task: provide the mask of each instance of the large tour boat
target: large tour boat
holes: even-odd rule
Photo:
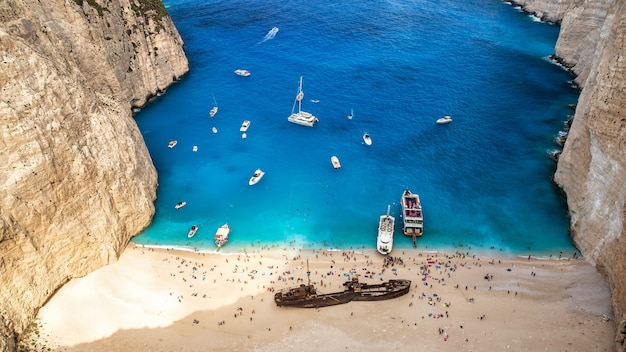
[[[403,222],[403,231],[404,235],[414,237],[423,235],[423,215],[422,208],[418,194],[414,194],[407,188],[403,193],[401,199]]]
[[[392,251],[393,243],[393,236],[395,224],[395,218],[390,215],[390,206],[388,205],[387,211],[387,215],[381,215],[379,222],[377,240],[377,250],[380,254],[387,255]]]
[[[228,242],[228,238],[230,233],[230,227],[228,224],[224,224],[218,228],[214,237],[214,241],[219,250],[220,248]]]

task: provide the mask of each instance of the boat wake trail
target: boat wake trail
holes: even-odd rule
[[[265,36],[262,41],[256,44],[260,44],[272,39],[275,37],[279,30],[279,28],[277,27],[273,27]]]

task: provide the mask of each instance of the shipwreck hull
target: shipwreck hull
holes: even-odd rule
[[[385,283],[372,285],[359,283],[356,279],[344,283],[345,291],[341,292],[326,294],[317,294],[313,285],[303,286],[284,290],[275,294],[274,299],[277,306],[282,306],[304,308],[317,308],[331,306],[348,303],[351,301],[381,301],[396,298],[404,295],[409,292],[411,284],[411,280],[391,280]]]
[[[315,297],[311,297],[303,299],[293,299],[293,300],[275,295],[275,301],[278,306],[294,307],[303,308],[318,308],[343,304],[347,303],[353,300],[354,292],[343,292],[335,294],[320,295]]]

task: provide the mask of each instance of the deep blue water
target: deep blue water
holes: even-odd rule
[[[419,249],[469,248],[521,254],[575,250],[569,238],[566,202],[550,182],[556,166],[548,155],[559,147],[554,140],[571,111],[568,105],[577,102],[578,92],[569,86],[570,75],[549,61],[558,35],[558,27],[537,21],[500,1],[474,0],[366,1],[170,0],[165,3],[183,39],[191,72],[135,115],[159,174],[159,188],[153,225],[133,240],[138,243],[214,250],[213,235],[218,226],[228,221],[232,230],[227,252],[251,246],[292,244],[317,248],[375,248],[378,217],[385,212],[389,203],[396,220],[395,248],[412,248],[412,240],[402,235],[399,200],[405,187],[419,194],[424,208],[425,235],[417,241]],[[304,76],[304,108],[321,120],[313,129],[288,123],[300,76]],[[259,184],[251,187],[246,183],[257,167],[267,172]],[[246,139],[242,139],[239,127],[244,119],[252,121]],[[201,225],[197,235],[189,241],[186,235],[191,224]],[[214,95],[220,109],[217,116],[208,118]],[[454,122],[438,126],[435,119],[450,114]],[[251,71],[251,77],[239,77],[232,72],[239,67]],[[343,167],[334,171],[329,160],[337,154]],[[280,28],[273,39],[263,40],[273,26]],[[361,138],[368,131],[374,143],[366,147]],[[186,201],[188,206],[175,211],[177,201]],[[176,148],[166,148],[169,140],[178,140]],[[354,119],[346,118],[353,109]]]

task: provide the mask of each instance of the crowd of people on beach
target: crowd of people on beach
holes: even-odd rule
[[[210,286],[193,287],[198,281],[210,285],[230,284],[239,285],[242,292],[245,286],[253,283],[255,276],[271,278],[258,286],[259,294],[272,294],[276,291],[308,281],[321,288],[341,287],[344,282],[353,277],[358,277],[362,280],[381,280],[389,275],[400,276],[415,282],[411,290],[408,308],[417,313],[411,315],[427,319],[448,319],[453,315],[451,299],[444,299],[442,292],[451,292],[445,288],[448,284],[457,290],[463,287],[465,291],[478,289],[492,291],[493,285],[486,286],[473,282],[459,282],[454,275],[458,270],[480,269],[485,282],[492,284],[494,267],[488,271],[483,269],[483,262],[491,267],[501,264],[501,260],[492,259],[486,261],[467,252],[457,252],[453,254],[431,253],[416,253],[412,256],[406,254],[382,257],[375,257],[356,251],[336,251],[316,250],[306,254],[315,256],[315,264],[313,269],[309,270],[308,258],[303,258],[299,250],[297,255],[292,256],[284,255],[282,265],[271,265],[263,266],[263,249],[225,256],[223,265],[228,266],[227,270],[215,267],[203,271],[204,264],[200,261],[193,262],[177,256],[163,259],[174,263],[170,277],[189,282],[189,287],[194,289],[191,297],[197,297],[200,290],[208,290]],[[443,327],[438,330],[444,341],[449,341],[450,330]],[[232,316],[233,320],[242,317],[244,313],[244,307],[240,307]],[[250,312],[247,319],[252,322],[256,306],[245,309]],[[468,305],[475,303],[475,298],[463,294]],[[218,318],[217,326],[225,326],[227,318]],[[405,319],[401,319],[402,324],[418,326],[417,320],[410,323]],[[486,314],[480,313],[475,316],[478,321],[486,320]],[[182,303],[183,293],[174,296]],[[510,273],[515,267],[511,266],[504,269]],[[531,271],[530,276],[535,277],[537,271]],[[223,278],[225,272],[233,273]],[[262,304],[272,305],[271,300]],[[507,293],[511,293],[511,287],[507,287]],[[461,324],[456,329],[464,329]],[[206,293],[200,297],[208,298]]]

